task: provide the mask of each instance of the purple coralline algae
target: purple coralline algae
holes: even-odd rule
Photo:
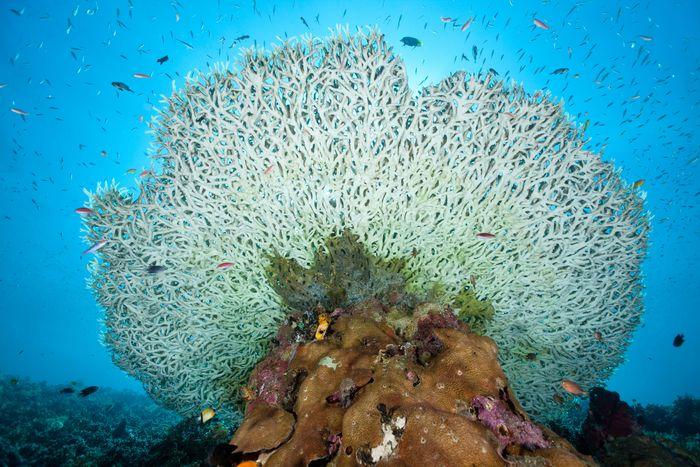
[[[472,405],[476,410],[478,420],[492,431],[497,438],[503,449],[511,444],[519,444],[531,449],[546,448],[550,446],[549,442],[545,439],[541,429],[531,422],[513,412],[505,401],[486,396],[477,396],[472,399]]]

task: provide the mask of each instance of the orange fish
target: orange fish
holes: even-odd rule
[[[562,388],[569,393],[575,396],[580,396],[587,395],[587,392],[582,389],[578,384],[572,381],[567,379],[562,379],[561,384]]]
[[[479,232],[481,233],[477,233],[476,236],[481,239],[490,239],[495,238],[495,234],[490,233],[486,232]]]
[[[445,23],[449,23],[453,21],[453,18],[449,17],[442,17],[440,18],[441,22]]]
[[[271,173],[274,167],[274,166],[270,165],[272,166],[267,167],[264,172],[265,175],[267,175]]]
[[[548,25],[542,21],[536,18],[533,20],[533,24],[539,28],[543,29],[544,30],[548,30],[550,29]]]
[[[80,207],[75,209],[75,213],[82,215],[90,215],[94,214],[94,211],[92,209],[85,207]]]
[[[258,467],[258,463],[256,461],[252,461],[248,460],[249,461],[244,461],[240,463],[237,464],[236,467]]]
[[[632,186],[633,189],[636,189],[642,186],[645,182],[645,180],[644,179],[640,179],[636,181],[635,181]]]
[[[235,264],[231,262],[223,262],[217,265],[217,269],[225,270],[233,266]]]

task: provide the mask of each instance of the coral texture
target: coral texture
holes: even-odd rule
[[[405,67],[378,31],[353,34],[339,31],[326,40],[310,38],[285,42],[270,53],[249,51],[236,72],[220,70],[198,75],[168,101],[154,126],[156,167],[144,174],[138,199],[111,183],[88,195],[95,214],[86,217],[86,242],[106,241],[91,266],[90,286],[106,314],[104,339],[119,366],[142,381],[149,394],[186,415],[236,399],[238,386],[244,382],[285,313],[274,288],[265,280],[269,254],[276,253],[307,266],[329,235],[348,228],[379,258],[405,258],[408,283],[414,292],[430,291],[438,280],[448,303],[471,290],[494,306],[479,312],[491,317],[483,331],[500,343],[502,364],[525,407],[538,417],[551,415],[561,378],[570,378],[588,388],[606,379],[619,362],[642,312],[640,262],[645,254],[648,219],[639,197],[612,166],[585,149],[583,135],[544,93],[527,94],[521,87],[458,72],[416,94],[409,88]],[[153,264],[166,268],[156,275],[145,272]]]
[[[436,304],[422,303],[413,310],[398,309],[373,300],[353,306],[333,321],[324,340],[308,339],[298,345],[294,353],[274,351],[258,365],[268,368],[281,359],[288,369],[282,379],[285,383],[275,404],[268,404],[264,386],[251,377],[251,397],[244,420],[231,441],[233,448],[220,447],[210,459],[217,465],[233,465],[244,460],[255,460],[267,466],[312,465],[350,466],[355,465],[401,466],[406,465],[548,465],[575,466],[592,465],[591,459],[579,455],[567,442],[531,421],[510,391],[507,380],[497,361],[497,348],[492,339],[470,332],[448,309]],[[399,315],[412,323],[413,334],[405,334],[395,326]]]

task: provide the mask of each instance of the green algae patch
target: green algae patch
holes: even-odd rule
[[[439,281],[431,284],[425,295],[427,301],[448,304],[453,308],[459,319],[469,325],[472,331],[482,335],[485,334],[488,324],[495,314],[495,309],[489,300],[479,300],[473,288],[466,288],[461,292],[455,296],[450,296],[445,285]]]
[[[405,259],[384,260],[369,254],[356,235],[345,229],[340,235],[330,236],[325,243],[325,247],[316,252],[311,267],[305,268],[293,260],[276,255],[269,257],[269,264],[266,270],[266,276],[271,286],[290,308],[301,310],[306,310],[321,306],[326,309],[348,306],[372,298],[383,298],[393,292],[401,293],[405,290],[405,278],[403,274],[405,267]]]
[[[469,289],[463,291],[453,299],[453,306],[456,310],[458,317],[469,325],[473,332],[484,334],[488,323],[494,316],[495,310],[490,301],[478,299],[474,290]]]

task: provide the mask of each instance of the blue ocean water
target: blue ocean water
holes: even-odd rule
[[[138,173],[152,165],[146,154],[151,139],[146,126],[163,96],[182,86],[188,71],[236,61],[242,47],[269,47],[281,38],[307,34],[325,36],[334,25],[378,26],[405,61],[412,85],[417,89],[460,69],[475,73],[490,68],[532,92],[543,88],[562,98],[567,112],[581,124],[589,121],[590,148],[604,151],[605,160],[614,160],[628,182],[645,179],[646,206],[653,216],[648,257],[643,265],[646,313],[622,364],[607,385],[626,400],[647,403],[669,403],[683,393],[700,397],[700,344],[699,239],[700,147],[695,137],[699,129],[700,81],[700,3],[693,1],[534,1],[512,0],[461,2],[341,1],[218,1],[196,2],[126,0],[122,1],[6,1],[0,9],[0,102],[0,373],[63,384],[70,379],[101,386],[140,390],[140,383],[117,368],[99,339],[101,313],[85,286],[87,257],[82,256],[81,220],[73,211],[87,200],[82,190],[112,179],[135,190]],[[400,44],[404,35],[419,38],[423,46],[414,48]],[[679,347],[671,345],[676,334],[685,334],[685,343]],[[111,82],[124,82],[133,92],[117,90]],[[550,26],[547,30],[532,25],[535,17]],[[464,32],[460,28],[470,16],[475,20]]]

